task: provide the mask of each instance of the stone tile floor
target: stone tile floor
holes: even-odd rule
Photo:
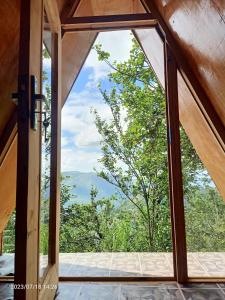
[[[142,253],[137,253],[61,253],[59,258],[60,260],[60,268],[59,272],[60,276],[129,276],[133,277],[137,276],[160,277],[162,276],[167,277],[173,277],[173,262],[172,253]],[[219,252],[215,252],[211,253],[207,252],[208,253],[188,253],[188,269],[189,277],[225,277],[225,253]]]
[[[63,283],[61,282],[56,293],[56,300],[225,300],[225,288],[224,284],[192,284],[182,285],[175,283],[162,283],[156,282],[146,283],[116,283],[118,282],[110,283],[98,283],[88,282],[84,283],[80,282],[72,282]],[[9,283],[0,283],[0,300],[13,300],[13,286]]]
[[[134,277],[139,276],[158,277],[162,276],[167,277],[173,277],[173,264],[172,253],[145,253],[60,253],[60,268],[59,272],[60,276],[108,276],[115,276]],[[225,252],[208,252],[206,253],[188,253],[188,271],[189,277],[221,277],[225,278]],[[5,254],[0,257],[0,275],[14,274],[14,254]],[[43,273],[47,260],[47,256],[41,256],[41,270]]]
[[[58,288],[56,300],[105,300],[225,300],[225,290],[223,289],[223,285],[215,284],[197,284],[181,285],[174,283],[121,283],[115,283],[111,284],[107,283],[87,283],[83,284],[79,283],[60,283]]]

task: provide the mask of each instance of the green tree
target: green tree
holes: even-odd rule
[[[15,219],[16,215],[15,210],[14,210],[10,217],[6,227],[3,233],[3,253],[14,253],[15,251]]]
[[[212,251],[210,252],[222,251],[223,253],[225,246],[225,203],[219,195],[215,188],[211,185],[206,185],[201,188],[193,188],[191,193],[189,195],[188,200],[185,207],[186,223],[186,227],[187,245],[188,251],[193,252],[197,252]]]
[[[133,39],[133,45],[131,50],[129,59],[123,63],[114,62],[110,63],[110,54],[102,50],[101,44],[95,46],[99,60],[108,64],[113,71],[108,74],[108,79],[111,87],[107,90],[103,90],[100,83],[99,88],[104,101],[110,108],[112,115],[112,121],[105,121],[94,109],[95,122],[102,139],[101,143],[102,157],[100,161],[103,167],[102,171],[97,174],[120,189],[123,198],[130,201],[138,211],[146,229],[148,248],[149,251],[171,250],[170,221],[168,194],[167,134],[166,119],[166,105],[164,92],[155,75],[155,74],[141,48],[135,39]],[[185,148],[183,156],[193,163],[184,165],[184,179],[188,190],[191,179],[193,183],[195,174],[202,166],[191,145],[187,140],[183,130],[181,136],[185,143]]]
[[[70,204],[71,195],[71,188],[64,184],[61,184],[61,215],[60,238],[60,252],[72,252],[105,251],[102,247],[102,242],[109,230],[109,228],[112,217],[113,203],[114,198],[112,197],[108,199],[97,199],[97,190],[93,186],[90,192],[90,201],[86,204],[81,204],[77,202]]]

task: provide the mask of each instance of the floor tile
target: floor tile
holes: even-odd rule
[[[4,254],[0,256],[0,275],[4,275],[3,276],[10,274],[13,274],[14,272],[14,254],[8,253],[6,254]]]
[[[182,289],[183,294],[186,300],[223,300],[225,299],[225,295],[218,289],[204,289],[190,288],[188,289]]]
[[[179,290],[177,289],[167,289],[161,288],[147,287],[127,286],[122,286],[121,288],[121,292],[119,300],[183,300],[183,298]]]
[[[207,273],[209,277],[225,277],[225,253],[223,252],[200,252],[196,253],[192,253],[192,255],[195,259],[202,267]]]
[[[173,257],[172,253],[161,252],[157,253],[139,252],[130,253],[118,252],[111,253],[105,252],[107,253],[60,253],[60,275],[63,276],[67,275],[72,276],[84,276],[85,267],[90,268],[89,275],[94,274],[103,274],[102,276],[114,276],[130,276],[135,277],[139,276],[160,277],[173,277]],[[188,260],[188,273],[190,277],[225,277],[225,252],[201,252],[197,253],[187,252]]]
[[[81,285],[80,284],[72,283],[60,283],[57,291],[57,295],[55,299],[58,300],[74,300],[76,299],[78,294],[81,289]]]
[[[120,286],[116,286],[112,285],[108,286],[102,285],[90,285],[86,286],[83,286],[78,294],[77,298],[73,300],[118,300],[119,298],[119,296]]]
[[[3,300],[11,300],[15,299],[13,297],[14,291],[12,287],[12,284],[4,283],[0,283],[0,299]]]
[[[225,289],[225,283],[218,283],[217,285],[222,288]]]
[[[173,266],[169,261],[166,256],[165,253],[139,253],[141,268],[143,276],[151,276],[151,277],[155,276],[160,277],[160,276],[165,277],[173,276]]]

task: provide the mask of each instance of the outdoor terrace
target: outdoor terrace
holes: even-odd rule
[[[149,253],[145,252],[133,253],[127,253],[118,252],[114,253],[59,253],[59,276],[85,277],[83,276],[92,277],[138,277],[142,276],[151,277],[173,277],[173,264],[172,253]],[[188,253],[188,271],[189,277],[225,277],[225,252],[201,252],[197,253]],[[0,275],[14,274],[14,254],[5,254],[0,257]],[[46,266],[47,260],[47,256],[41,256],[41,263],[42,269]]]

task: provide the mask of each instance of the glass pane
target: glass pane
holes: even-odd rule
[[[130,31],[100,33],[72,89],[68,99],[63,108],[62,117],[62,165],[61,210],[60,245],[60,276],[127,276],[168,277],[173,276],[173,265],[170,214],[169,205],[167,151],[166,107],[164,93],[139,45]],[[115,47],[119,42],[121,47]],[[111,56],[103,52],[108,51]]]
[[[14,210],[11,215],[8,221],[7,225],[4,229],[3,233],[2,234],[2,252],[0,256],[0,276],[9,276],[14,275],[14,263],[15,243],[15,221],[16,215]]]
[[[225,203],[215,185],[206,168],[200,159],[184,129],[181,127],[181,140],[182,162],[184,185],[184,197],[185,213],[186,233],[187,251],[188,273],[189,277],[207,278],[214,277],[225,277]],[[199,118],[198,122],[195,125],[196,119],[190,119],[190,111],[186,122],[190,121],[192,124],[185,128],[191,137],[190,127],[196,126],[196,134],[202,125],[198,113],[194,114],[195,118]],[[185,103],[181,104],[181,122],[185,120],[185,111],[182,112],[182,108]],[[186,94],[185,101],[191,101],[192,95],[186,90]],[[206,139],[206,142],[210,150],[210,141]],[[205,138],[202,131],[200,133],[203,138]]]
[[[41,188],[40,211],[40,245],[39,249],[40,253],[40,277],[42,277],[45,270],[48,264],[49,238],[49,219],[50,197],[50,168],[51,146],[51,124],[50,120],[51,112],[51,59],[47,47],[50,45],[43,45],[43,93],[45,96],[45,100],[42,104],[42,129],[41,166]],[[46,37],[49,32],[45,32],[44,36],[46,41]]]

